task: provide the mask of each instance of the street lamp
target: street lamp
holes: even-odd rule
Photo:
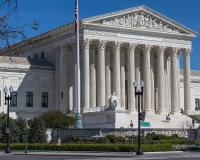
[[[5,105],[7,105],[7,115],[6,126],[6,130],[7,140],[6,144],[7,143],[5,151],[5,153],[11,153],[10,144],[10,127],[9,112],[11,99],[11,95],[13,91],[12,85],[11,87],[10,85],[9,92],[10,92],[8,95],[8,89],[5,85],[4,91],[5,95]]]
[[[136,155],[143,155],[143,152],[141,148],[141,142],[140,138],[141,130],[141,122],[140,124],[141,120],[141,116],[142,114],[140,110],[140,102],[142,107],[143,102],[142,104],[143,100],[143,93],[144,81],[141,81],[140,85],[138,83],[136,80],[133,84],[135,88],[135,98],[137,98],[138,106],[138,148],[136,152]],[[139,85],[140,87],[141,85],[141,90],[139,89]]]

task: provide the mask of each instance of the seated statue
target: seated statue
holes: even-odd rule
[[[108,98],[109,108],[108,106],[107,110],[115,110],[115,108],[117,108],[119,103],[119,99],[115,94],[115,92],[113,92],[113,94]]]

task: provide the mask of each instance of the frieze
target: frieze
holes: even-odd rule
[[[136,12],[125,15],[110,18],[98,21],[95,22],[95,23],[112,26],[126,27],[130,28],[139,29],[157,30],[168,32],[178,33],[182,33],[183,31],[160,19],[156,18],[156,17],[144,12],[145,11],[139,11],[141,12]]]
[[[110,32],[101,31],[97,30],[84,30],[84,33],[91,34],[104,35],[114,36],[118,36],[118,33]]]

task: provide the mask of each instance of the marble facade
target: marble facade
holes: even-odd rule
[[[142,108],[146,113],[147,121],[152,122],[150,127],[159,128],[180,128],[185,123],[191,123],[191,119],[186,115],[195,110],[195,104],[194,99],[200,98],[200,95],[194,95],[193,90],[193,86],[197,86],[195,90],[200,90],[200,74],[194,77],[190,67],[190,59],[192,44],[192,40],[198,33],[168,18],[145,6],[140,6],[124,10],[84,19],[81,22],[80,34],[81,54],[81,110],[85,128],[111,128],[128,127],[131,120],[137,125],[137,102],[135,99],[135,92],[133,82],[137,81],[139,84],[143,79],[144,83],[144,102]],[[45,53],[45,61],[54,68],[52,72],[53,79],[49,80],[48,82],[55,85],[51,86],[53,94],[52,98],[54,107],[50,110],[59,110],[71,114],[76,112],[76,56],[76,37],[73,31],[73,24],[69,24],[38,36],[31,39],[34,43],[30,44],[26,41],[13,46],[13,51],[20,47],[20,51],[13,56],[34,58],[35,54]],[[112,95],[117,96],[117,107],[113,109],[109,108],[109,100]],[[169,123],[164,122],[166,114],[170,114],[172,120],[179,120]],[[182,57],[184,66],[183,70],[179,69],[180,57]],[[1,50],[1,55],[7,55],[7,50]],[[192,78],[199,79],[193,83]],[[27,107],[23,109],[29,110]]]

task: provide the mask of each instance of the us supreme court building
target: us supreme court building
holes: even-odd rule
[[[133,82],[140,84],[144,80],[144,93],[142,110],[147,114],[145,120],[150,128],[186,128],[191,127],[192,123],[191,117],[199,114],[200,106],[200,71],[194,71],[190,69],[190,56],[192,53],[192,39],[198,36],[196,32],[153,10],[145,6],[136,7],[87,18],[80,21],[80,46],[81,50],[80,54],[81,68],[81,111],[84,128],[126,128],[130,127],[130,121],[133,120],[133,127],[137,127],[137,104]],[[21,116],[27,118],[33,117],[50,110],[59,110],[67,114],[72,114],[76,112],[76,35],[74,32],[74,24],[68,24],[11,46],[13,51],[10,55],[5,48],[0,51],[0,83],[1,97],[0,108],[1,112],[6,112],[6,107],[4,103],[3,87],[12,85],[15,93],[15,100],[11,106],[11,116],[16,117]],[[117,100],[117,106],[113,107],[111,102],[113,97]],[[169,113],[170,120],[165,119]],[[184,67],[180,68],[181,60]]]

